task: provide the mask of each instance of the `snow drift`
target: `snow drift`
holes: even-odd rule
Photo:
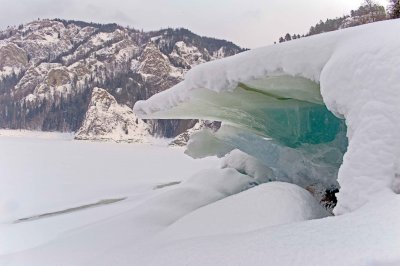
[[[391,193],[398,190],[396,176],[399,170],[400,145],[397,136],[400,128],[400,49],[400,39],[397,35],[400,29],[400,20],[392,20],[338,31],[253,50],[234,56],[198,66],[188,72],[184,81],[170,89],[154,96],[148,100],[136,103],[134,111],[143,118],[194,118],[223,121],[229,128],[222,133],[203,135],[202,140],[211,140],[226,153],[237,148],[257,158],[276,172],[277,180],[288,179],[300,184],[308,179],[307,183],[319,180],[327,185],[335,183],[337,178],[340,189],[335,213],[340,214],[357,209],[378,195]],[[306,162],[303,166],[295,162]],[[214,154],[218,153],[213,144]],[[200,154],[207,155],[203,149]]]
[[[227,197],[198,209],[190,213],[177,221],[163,231],[161,237],[168,241],[215,235],[227,235],[237,233],[243,233],[261,229],[266,227],[299,222],[308,220],[321,218],[329,216],[329,213],[313,198],[309,192],[295,185],[282,182],[272,182],[260,185],[240,193]]]
[[[373,202],[368,203],[350,214],[276,226],[268,226],[261,229],[246,233],[225,234],[183,239],[169,242],[164,245],[154,247],[151,251],[143,253],[142,258],[135,258],[135,262],[139,265],[197,265],[201,266],[206,265],[278,265],[282,266],[303,265],[312,266],[323,265],[343,265],[350,266],[357,265],[392,266],[399,265],[400,221],[400,215],[395,210],[400,207],[400,201],[398,195],[386,195]]]

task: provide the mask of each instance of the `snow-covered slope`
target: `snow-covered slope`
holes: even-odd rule
[[[307,170],[314,178],[324,178],[313,165],[327,164],[326,170],[333,169],[328,176],[335,177],[335,170],[341,163],[341,156],[345,151],[346,140],[344,136],[347,127],[348,147],[338,174],[340,190],[335,214],[341,214],[358,209],[366,203],[399,190],[398,186],[400,147],[398,135],[400,122],[400,74],[400,39],[397,35],[400,29],[400,20],[391,20],[338,31],[253,50],[228,58],[201,65],[188,72],[184,81],[169,90],[156,95],[144,102],[138,102],[133,109],[143,118],[198,118],[224,121],[238,128],[219,137],[220,141],[242,150],[275,166],[290,153],[282,152],[282,147],[294,150],[294,157],[287,158],[283,168],[293,169],[292,161],[307,160],[313,163],[309,166],[294,170],[300,178],[303,170]],[[318,157],[315,164],[314,155]]]
[[[186,239],[168,242],[163,245],[154,245],[139,257],[131,257],[140,265],[170,265],[176,266],[191,265],[195,266],[212,265],[226,265],[245,266],[250,265],[313,266],[326,265],[333,266],[340,265],[347,266],[360,265],[395,266],[400,264],[400,255],[399,251],[400,241],[400,215],[396,211],[400,206],[400,198],[395,195],[386,195],[375,202],[371,202],[352,213],[340,216],[276,226],[267,227],[247,233],[240,233],[225,235],[216,235]]]
[[[178,240],[215,235],[225,235],[237,233],[243,233],[252,231],[267,227],[315,219],[323,218],[329,216],[328,212],[320,206],[316,200],[311,196],[309,192],[295,185],[281,182],[270,182],[226,198],[201,208],[185,216],[167,228],[160,234],[163,239],[167,241]]]
[[[128,106],[118,104],[114,97],[105,90],[97,87],[93,89],[93,90],[87,113],[81,127],[76,134],[75,139],[84,140],[112,140],[118,142],[124,141],[127,142],[138,142],[143,143],[148,142],[151,138],[149,126],[145,122],[138,118]]]

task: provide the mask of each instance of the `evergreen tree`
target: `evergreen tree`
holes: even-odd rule
[[[400,18],[400,0],[390,0],[389,7],[389,12],[390,18],[394,19],[396,18]]]

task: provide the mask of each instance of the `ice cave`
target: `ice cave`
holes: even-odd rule
[[[286,181],[305,187],[317,184],[326,189],[340,188],[335,214],[345,213],[357,209],[381,193],[393,193],[396,189],[396,182],[399,147],[395,134],[400,123],[398,105],[395,100],[400,98],[399,91],[395,81],[399,79],[393,68],[400,74],[400,62],[386,63],[395,60],[392,54],[400,44],[400,39],[387,33],[399,26],[392,23],[381,23],[374,25],[335,32],[282,44],[252,50],[235,56],[201,65],[188,72],[184,81],[172,88],[135,105],[135,112],[144,118],[192,118],[222,121],[222,127],[215,133],[205,130],[194,135],[189,143],[186,153],[196,158],[212,155],[222,156],[236,148],[256,158],[269,169],[267,180]]]

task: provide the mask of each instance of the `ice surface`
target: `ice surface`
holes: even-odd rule
[[[201,65],[189,71],[182,83],[147,100],[136,104],[134,110],[144,118],[191,118],[218,119],[261,135],[271,137],[283,145],[296,148],[306,144],[330,143],[343,128],[340,121],[327,112],[323,104],[338,117],[345,118],[349,145],[339,172],[338,180],[341,188],[335,213],[340,214],[357,209],[385,191],[389,194],[393,193],[395,176],[399,171],[400,144],[397,135],[400,125],[400,92],[399,88],[400,80],[400,39],[397,35],[400,29],[400,20],[390,20],[347,29],[248,51],[235,56]],[[323,103],[318,93],[318,87],[322,95]]]
[[[193,160],[178,149],[167,148],[167,142],[162,146],[134,144],[97,143],[76,141],[72,140],[74,134],[46,133],[22,131],[2,130],[0,136],[0,254],[26,249],[48,241],[56,237],[63,232],[101,220],[115,215],[126,210],[154,193],[163,192],[164,189],[153,190],[156,186],[170,182],[183,181],[195,173],[206,168],[218,168],[220,162],[214,158],[209,158],[205,160]],[[60,211],[108,199],[124,198],[128,199],[110,205],[69,214],[22,223],[14,224],[16,220],[23,218],[47,213]]]
[[[188,103],[183,103],[171,110],[157,112],[154,116],[162,118],[170,118],[174,117],[185,118],[200,118],[219,121],[226,121],[242,127],[250,129],[255,132],[266,137],[270,137],[275,139],[287,146],[296,147],[304,143],[317,144],[332,141],[341,128],[342,121],[329,112],[321,102],[316,103],[319,94],[318,85],[312,82],[305,83],[311,86],[312,93],[303,92],[303,87],[297,92],[282,89],[283,91],[279,94],[274,91],[286,86],[275,86],[268,83],[270,80],[273,84],[276,79],[288,86],[293,85],[298,79],[301,84],[306,79],[302,78],[293,78],[285,76],[281,76],[268,79],[263,79],[257,86],[264,84],[269,90],[264,90],[252,88],[242,83],[234,91],[221,92],[217,92],[201,89],[192,90],[191,95],[192,99]],[[286,92],[289,94],[284,99],[282,95]],[[309,101],[302,99],[310,96]],[[284,82],[287,78],[289,82]]]
[[[58,176],[55,181],[60,187],[52,186],[61,195],[63,182],[75,182],[77,191],[72,195],[63,194],[63,203],[52,202],[53,208],[64,206],[65,202],[71,202],[83,196],[92,198],[105,197],[110,189],[115,193],[126,195],[127,199],[105,206],[88,209],[20,223],[5,222],[0,225],[0,264],[15,265],[85,265],[89,264],[102,265],[102,258],[98,258],[101,253],[108,259],[113,259],[130,254],[138,249],[155,234],[185,215],[203,206],[252,187],[254,179],[238,172],[233,169],[210,169],[201,171],[189,178],[178,176],[186,172],[193,172],[201,166],[209,165],[212,160],[197,162],[184,157],[182,150],[147,146],[143,147],[137,151],[141,156],[147,155],[127,165],[120,165],[125,172],[129,166],[135,166],[138,172],[150,174],[137,177],[116,172],[114,178],[109,178],[115,185],[110,188],[110,184],[99,182],[97,175],[85,176]],[[155,165],[154,169],[140,169],[140,165],[148,160],[148,156],[157,157],[157,152],[169,160],[159,160],[160,165]],[[171,180],[170,173],[180,180],[184,180],[181,184],[154,190],[154,185],[161,180]],[[44,182],[37,190],[49,200],[53,198],[55,191],[46,189],[49,185]],[[30,196],[17,193],[17,195],[6,194],[5,197],[22,204]],[[42,205],[40,199],[31,199],[37,210],[46,211],[47,207]],[[90,181],[92,186],[104,189],[99,194],[84,186]],[[21,185],[18,180],[29,180],[22,174],[17,180],[8,180],[12,185]],[[111,145],[124,151],[124,146],[138,149],[138,145],[120,145]],[[82,153],[89,153],[82,147],[82,142],[78,142]],[[130,154],[129,159],[134,158],[135,152]],[[176,163],[183,164],[180,171]],[[129,248],[120,253],[121,248]],[[49,181],[42,178],[36,181]],[[150,189],[144,184],[151,184]],[[103,265],[114,265],[109,262]],[[97,145],[105,147],[105,143]],[[3,210],[7,216],[8,210]],[[9,213],[9,217],[16,213]],[[47,148],[46,155],[50,152]]]

